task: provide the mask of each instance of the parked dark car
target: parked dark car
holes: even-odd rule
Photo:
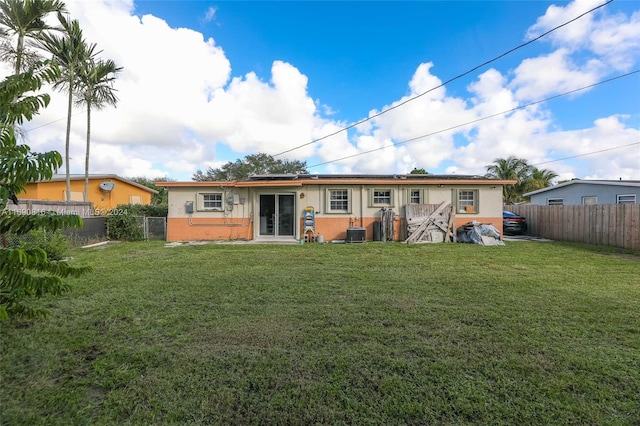
[[[506,211],[503,211],[503,231],[504,235],[521,235],[526,233],[527,229],[527,224],[525,218],[514,213]]]

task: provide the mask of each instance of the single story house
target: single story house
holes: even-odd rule
[[[158,182],[154,184],[168,188],[167,241],[207,240],[255,240],[259,241],[288,240],[294,241],[305,237],[307,232],[322,236],[326,241],[347,239],[347,229],[364,228],[365,239],[371,241],[374,236],[374,222],[379,221],[383,211],[393,210],[393,240],[403,240],[404,206],[409,203],[426,204],[439,204],[446,200],[455,207],[455,225],[459,226],[473,220],[491,224],[502,232],[503,185],[517,183],[510,180],[494,180],[479,176],[441,175],[338,175],[287,174],[253,176],[245,180],[217,182]]]
[[[531,199],[531,205],[583,205],[606,204],[635,204],[640,203],[640,181],[618,180],[585,180],[576,179],[556,185],[523,194]]]
[[[88,201],[92,203],[96,214],[106,214],[111,210],[122,204],[151,204],[151,196],[158,192],[145,186],[113,174],[90,174],[89,178],[88,193]],[[62,174],[56,174],[49,180],[39,181],[27,184],[23,193],[17,195],[19,199],[55,201],[66,201],[66,176]],[[85,174],[71,174],[70,178],[71,190],[71,201],[83,201]]]

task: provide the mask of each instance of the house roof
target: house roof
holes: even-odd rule
[[[154,194],[159,192],[143,185],[124,178],[118,176],[114,174],[89,174],[89,180],[95,180],[102,179],[106,180],[110,179],[120,181]],[[38,181],[34,183],[45,183],[51,181],[66,181],[66,175],[62,174],[54,174],[51,179],[47,180]],[[70,180],[76,181],[79,180],[84,180],[85,176],[84,174],[70,174]]]
[[[576,184],[597,185],[617,186],[630,187],[640,187],[640,181],[632,180],[587,180],[576,179],[566,182],[553,186],[534,191],[529,192],[522,195],[529,197],[529,196],[554,190],[564,187]]]
[[[207,187],[214,186],[237,187],[256,187],[297,186],[319,184],[319,183],[335,185],[344,184],[385,184],[404,185],[427,184],[435,185],[442,184],[492,185],[515,184],[516,180],[497,180],[475,175],[433,175],[429,174],[423,175],[410,174],[380,175],[357,175],[331,174],[327,175],[313,174],[269,174],[265,175],[254,175],[247,179],[230,181],[180,182],[155,182],[156,186],[171,187]]]

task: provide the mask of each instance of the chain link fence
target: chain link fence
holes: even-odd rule
[[[135,216],[135,220],[141,231],[144,240],[166,240],[166,217],[157,217]]]
[[[83,245],[89,243],[103,240],[107,238],[106,217],[97,216],[95,217],[83,217],[83,228],[64,228],[56,231],[34,230],[24,234],[19,235],[12,233],[8,233],[3,236],[3,244],[10,246],[18,246],[22,244],[30,244],[51,243],[59,240],[60,235],[65,238],[69,246],[73,247]]]
[[[59,238],[59,235],[63,235],[70,246],[80,246],[88,243],[105,240],[109,238],[108,231],[106,223],[107,217],[101,216],[83,218],[83,228],[65,228],[54,232],[39,230],[20,235],[8,233],[3,236],[3,242],[10,246],[17,246],[22,243],[33,244],[45,242],[47,243]],[[134,216],[133,218],[137,229],[135,234],[143,237],[137,239],[148,240],[166,240],[166,235],[167,229],[165,217],[154,217]]]

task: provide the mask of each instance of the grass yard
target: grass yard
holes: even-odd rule
[[[62,297],[44,300],[51,313],[46,319],[0,324],[0,423],[9,425],[134,424],[409,424],[640,424],[640,256],[619,256],[613,249],[560,243],[509,242],[504,248],[457,244],[415,245],[372,243],[361,245],[208,245],[165,248],[162,243],[125,243],[72,252],[76,263],[93,265],[96,271],[72,282],[73,290]]]

